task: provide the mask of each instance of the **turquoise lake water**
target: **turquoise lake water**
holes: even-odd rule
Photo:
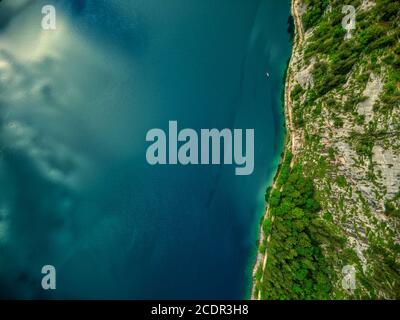
[[[210,0],[76,1],[35,1],[15,11],[0,3],[0,9],[9,14],[0,16],[0,90],[0,297],[6,298],[217,299],[238,299],[250,297],[252,267],[254,262],[265,189],[275,173],[281,152],[284,132],[282,108],[283,79],[291,48],[288,20],[290,12],[290,0]],[[251,176],[235,176],[233,166],[149,166],[146,161],[146,132],[153,128],[167,129],[169,120],[177,120],[180,128],[255,129],[255,170]],[[40,7],[49,3],[57,7],[57,30],[49,32],[40,29]],[[57,289],[52,291],[41,290],[41,268],[48,263],[57,269]]]

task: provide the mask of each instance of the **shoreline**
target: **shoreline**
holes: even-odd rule
[[[269,194],[276,188],[276,184],[280,176],[283,163],[288,156],[289,152],[293,154],[291,165],[292,166],[294,162],[296,146],[294,134],[293,120],[291,106],[291,99],[290,95],[293,82],[293,66],[296,54],[303,41],[304,35],[302,28],[298,10],[299,6],[299,0],[291,0],[291,16],[293,20],[293,44],[292,51],[285,75],[284,80],[283,109],[284,117],[285,133],[283,151],[281,155],[277,171],[268,190]],[[266,248],[263,254],[259,249],[260,245],[265,242],[268,243],[271,237],[271,233],[266,240],[263,229],[263,225],[270,215],[270,209],[268,203],[266,203],[265,212],[260,223],[256,259],[252,273],[252,279],[251,300],[261,300],[261,292],[256,290],[257,279],[256,278],[256,274],[259,268],[262,267],[262,278],[265,271],[268,255],[267,249]],[[274,220],[274,217],[271,218],[271,224]]]

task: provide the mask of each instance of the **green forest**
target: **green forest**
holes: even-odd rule
[[[374,170],[373,149],[377,142],[394,148],[393,141],[400,141],[400,125],[395,116],[400,107],[400,1],[388,0],[377,0],[368,10],[359,8],[366,4],[359,0],[348,1],[330,0],[303,0],[307,8],[301,18],[307,41],[301,49],[304,66],[312,64],[313,87],[305,89],[299,84],[293,84],[290,96],[294,103],[292,108],[294,129],[304,131],[304,140],[300,155],[290,153],[290,137],[287,138],[285,156],[280,166],[275,188],[266,190],[266,200],[270,214],[261,224],[265,238],[259,245],[259,252],[268,254],[265,270],[260,265],[255,274],[255,292],[260,293],[260,298],[269,300],[290,299],[378,299],[383,297],[400,298],[400,245],[393,241],[397,233],[375,218],[368,202],[357,192],[358,206],[369,220],[369,227],[353,225],[355,237],[364,238],[368,246],[364,253],[368,260],[367,267],[348,243],[348,231],[343,231],[343,225],[348,226],[350,217],[358,222],[355,211],[347,212],[345,207],[346,195],[352,200],[355,192],[345,177],[338,173],[335,163],[339,152],[333,147],[325,148],[318,133],[310,130],[310,124],[323,124],[328,116],[334,130],[340,130],[346,125],[358,126],[358,130],[352,130],[345,141],[353,147],[360,160],[357,165],[366,167],[366,177],[378,187],[378,177]],[[364,115],[357,112],[357,106],[368,98],[360,94],[367,84],[372,73],[382,75],[384,83],[379,99],[372,108],[378,120],[367,122]],[[352,39],[344,40],[346,32],[342,25],[344,4],[356,7],[356,29],[352,31]],[[341,287],[342,267],[350,264],[356,267],[359,286],[350,292]],[[395,197],[384,201],[384,214],[395,226],[400,216],[400,190]],[[332,189],[341,190],[337,197],[332,197]],[[376,195],[378,201],[385,199],[386,193]]]

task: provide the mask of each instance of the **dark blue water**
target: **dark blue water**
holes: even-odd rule
[[[57,9],[58,29],[51,34],[40,31],[37,16],[41,1],[25,9],[0,30],[0,71],[10,79],[0,81],[1,160],[0,165],[0,296],[10,298],[86,298],[237,299],[250,297],[251,271],[255,256],[259,220],[263,212],[264,191],[275,171],[282,147],[283,122],[281,101],[284,71],[291,50],[288,31],[289,0],[204,0],[82,1],[53,1]],[[177,120],[180,128],[255,128],[255,170],[251,176],[235,176],[233,166],[149,166],[146,161],[146,132],[153,128],[168,129],[168,120]],[[57,290],[49,292],[40,289],[41,267],[48,263],[57,268]]]

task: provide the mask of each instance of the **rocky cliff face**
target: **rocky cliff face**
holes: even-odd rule
[[[360,1],[350,1],[355,10],[355,25],[351,38],[345,39],[346,32],[341,23],[346,14],[341,11],[348,2],[335,0],[295,0],[292,9],[296,24],[296,43],[288,73],[288,86],[290,97],[286,99],[287,119],[291,143],[286,144],[293,154],[292,166],[301,165],[304,175],[313,180],[316,196],[321,206],[318,215],[326,229],[323,237],[315,237],[329,267],[330,281],[329,298],[400,298],[400,140],[400,2],[392,0]],[[346,268],[355,268],[355,284],[348,286],[343,282],[346,277]],[[261,290],[275,290],[285,292],[269,279]],[[264,273],[268,273],[274,267],[267,264]],[[289,294],[285,298],[298,298]],[[280,260],[283,268],[287,262]],[[274,239],[274,227],[270,235]],[[342,239],[336,245],[334,239]]]

